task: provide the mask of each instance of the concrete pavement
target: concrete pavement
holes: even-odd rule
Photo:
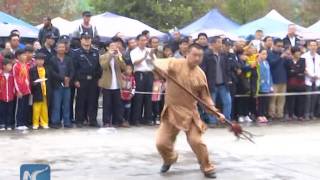
[[[205,179],[200,171],[195,157],[186,141],[184,133],[180,133],[175,146],[180,155],[178,163],[174,165],[169,173],[164,175],[159,174],[159,169],[162,163],[155,147],[155,138],[156,127],[134,127],[127,129],[95,129],[91,128],[58,130],[43,130],[19,132],[0,132],[0,180],[19,180],[19,166],[24,163],[49,163],[52,170],[51,174],[52,180],[84,180],[131,179],[138,180],[142,179],[163,180]],[[255,138],[256,146],[246,141],[236,141],[232,134],[225,129],[209,129],[203,137],[208,146],[211,158],[216,164],[218,179],[227,180],[320,180],[320,121],[297,123],[281,123],[269,126],[251,126],[246,128],[259,136]]]

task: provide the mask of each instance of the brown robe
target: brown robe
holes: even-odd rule
[[[186,92],[169,79],[167,79],[167,85],[164,108],[162,112],[162,121],[167,121],[174,125],[177,128],[184,131],[188,131],[190,128],[190,126],[193,122],[203,133],[207,128],[207,127],[200,117],[197,106],[197,101]],[[199,66],[191,69],[185,59],[175,59],[159,59],[155,61],[155,64],[161,69],[165,71],[172,77],[189,90],[194,94],[200,98],[209,105],[213,105],[213,104],[207,84],[207,80],[205,74]]]
[[[206,145],[203,142],[201,137],[207,127],[200,117],[197,106],[197,101],[186,92],[169,79],[167,79],[167,84],[165,104],[161,117],[161,123],[157,133],[156,144],[158,150],[164,161],[164,164],[172,164],[177,161],[178,155],[174,150],[174,145],[176,137],[181,130],[185,132],[189,143],[193,151],[196,155],[201,169],[205,174],[214,171],[214,165],[209,161],[209,157]],[[174,78],[182,85],[209,105],[213,105],[213,102],[210,96],[205,75],[200,67],[191,68],[185,59],[158,59],[153,63],[158,67],[167,72],[170,76]]]

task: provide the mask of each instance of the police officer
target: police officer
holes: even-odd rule
[[[80,38],[81,44],[81,48],[77,49],[74,54],[74,59],[75,73],[74,84],[77,89],[76,106],[75,111],[75,115],[76,123],[78,127],[82,127],[84,122],[88,117],[89,126],[98,127],[97,120],[98,97],[99,95],[98,80],[101,75],[101,68],[99,62],[99,56],[98,49],[92,48],[92,36],[87,32],[82,33]]]

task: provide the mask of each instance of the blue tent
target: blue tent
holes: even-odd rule
[[[218,9],[214,9],[210,11],[202,17],[185,27],[180,30],[181,33],[187,35],[200,31],[204,29],[215,29],[222,30],[228,32],[230,32],[238,28],[239,26],[240,25],[231,20],[226,17],[220,13]]]
[[[290,24],[294,24],[294,23],[285,18],[275,10],[273,10],[263,17],[243,25],[238,29],[233,32],[234,33],[239,36],[247,36],[255,33],[256,30],[263,30],[264,34],[267,35],[281,38],[285,36],[287,32],[288,26]],[[305,31],[305,28],[297,25],[297,27],[296,25],[298,31]]]
[[[25,38],[37,38],[38,36],[38,32],[33,29],[29,28],[25,26],[9,24],[0,22],[0,37],[7,37],[9,36],[11,31],[13,30],[17,30],[19,31],[21,36]]]
[[[36,32],[38,32],[38,29],[32,25],[19,19],[14,17],[10,15],[0,11],[0,22],[4,24],[10,24],[22,27],[26,27],[35,31]],[[23,34],[22,35],[23,37]]]

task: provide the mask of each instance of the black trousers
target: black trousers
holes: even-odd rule
[[[160,105],[161,101],[154,101],[152,102],[153,116],[153,121],[155,122],[158,116],[159,118],[160,116]]]
[[[28,107],[28,111],[27,109],[29,116],[26,123],[28,127],[32,127],[32,122],[33,112],[32,105],[29,104]],[[49,114],[49,110],[48,108],[48,112]],[[50,122],[50,119],[48,116],[49,120]],[[49,106],[48,107],[49,109]]]
[[[70,117],[71,121],[74,121],[74,105],[75,91],[75,87],[71,87],[70,90],[71,90],[70,105]]]
[[[122,107],[123,114],[122,112],[124,120],[128,122],[130,122],[131,109],[131,105],[132,105],[130,100],[122,100],[123,109]]]
[[[76,123],[79,124],[83,124],[85,120],[88,120],[90,124],[95,125],[97,124],[97,120],[98,100],[99,94],[98,81],[96,80],[81,80],[80,83],[80,88],[77,89],[76,105],[75,112]]]
[[[289,117],[291,117],[291,118],[295,115],[298,117],[304,117],[305,109],[306,96],[300,95],[296,95],[294,96],[287,96],[286,99],[286,104]],[[303,88],[298,89],[296,88],[288,88],[288,92],[294,92],[298,93],[301,92],[305,92],[305,89]]]
[[[135,94],[133,101],[132,113],[131,124],[144,123],[152,122],[152,104],[151,93],[150,95],[140,94]],[[135,72],[136,87],[136,91],[148,92],[152,92],[153,82],[153,73],[151,72]],[[144,112],[143,116],[142,117],[142,112]]]
[[[165,95],[161,95],[160,104],[160,115],[164,107],[165,101]],[[162,92],[165,93],[165,92],[166,91]]]
[[[232,102],[231,115],[231,119],[235,119],[237,116],[237,108],[236,104],[237,104],[235,96],[237,91],[237,86],[234,84],[230,85],[229,86],[230,94]]]
[[[266,96],[261,96],[263,97],[258,97],[258,101],[257,116],[267,116],[268,112],[269,103],[270,97]],[[267,93],[260,92],[259,94],[263,95],[265,94],[269,94]]]
[[[28,104],[29,102],[29,95],[25,95],[20,98],[17,98],[16,102],[15,119],[17,128],[19,126],[27,126],[28,124],[28,119],[30,116],[30,109]]]
[[[102,89],[103,99],[103,120],[104,124],[113,124],[118,125],[122,124],[123,120],[122,111],[122,105],[120,93],[120,89],[114,90],[106,89]]]
[[[7,128],[14,128],[14,107],[15,103],[14,101],[8,102],[0,101],[0,127]]]
[[[250,97],[239,97],[235,98],[238,100],[236,100],[237,104],[237,115],[240,116],[245,116],[249,115],[249,107]]]

